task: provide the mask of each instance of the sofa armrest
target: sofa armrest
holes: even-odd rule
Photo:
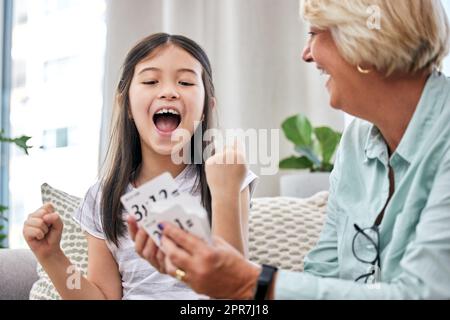
[[[0,249],[0,300],[25,300],[29,299],[29,293],[34,282],[38,280],[38,276],[36,270],[36,260],[31,250],[25,249]]]

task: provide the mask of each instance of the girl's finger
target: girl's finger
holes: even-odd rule
[[[39,218],[28,218],[25,223],[27,226],[36,228],[40,229],[43,233],[44,235],[48,233],[49,229],[43,219]]]
[[[23,233],[24,237],[27,241],[40,240],[44,239],[45,237],[45,235],[41,229],[34,227],[28,226],[24,228]]]

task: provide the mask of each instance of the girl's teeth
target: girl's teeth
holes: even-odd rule
[[[164,114],[168,113],[172,114],[179,115],[179,112],[175,111],[177,110],[169,109],[162,109],[155,114]]]

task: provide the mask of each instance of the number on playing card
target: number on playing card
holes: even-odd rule
[[[148,210],[146,206],[148,202],[145,204],[134,204],[131,206],[133,210],[132,212],[135,215],[137,222],[141,221],[143,218],[148,216]],[[166,189],[162,189],[156,194],[158,195],[150,195],[148,198],[154,203],[155,203],[161,200],[166,200],[169,198],[169,194],[167,190]],[[172,192],[172,196],[178,196],[179,194],[178,188]]]
[[[136,218],[137,223],[138,222],[142,220],[143,218],[148,216],[148,212],[146,207],[144,206],[146,205],[142,205],[139,207],[138,205],[134,205],[131,207],[135,210],[133,212]],[[141,207],[144,212],[142,212],[140,211],[140,207]]]
[[[186,229],[182,222],[177,218],[178,219],[174,219],[174,221],[180,228],[181,229],[185,231],[186,231]],[[187,221],[185,222],[189,230],[190,229],[192,228],[194,224],[193,223],[191,220],[192,219],[187,219],[189,220],[185,220]]]

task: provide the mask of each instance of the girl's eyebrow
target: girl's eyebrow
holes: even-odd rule
[[[162,72],[162,70],[158,68],[154,67],[147,67],[143,69],[137,74],[141,74],[148,71]],[[187,72],[192,73],[197,76],[198,76],[198,74],[195,70],[187,68],[182,68],[175,71],[178,73]]]
[[[179,69],[178,68],[177,73],[187,72],[192,73],[197,76],[198,76],[198,74],[195,70],[187,68],[181,68],[183,69]]]

